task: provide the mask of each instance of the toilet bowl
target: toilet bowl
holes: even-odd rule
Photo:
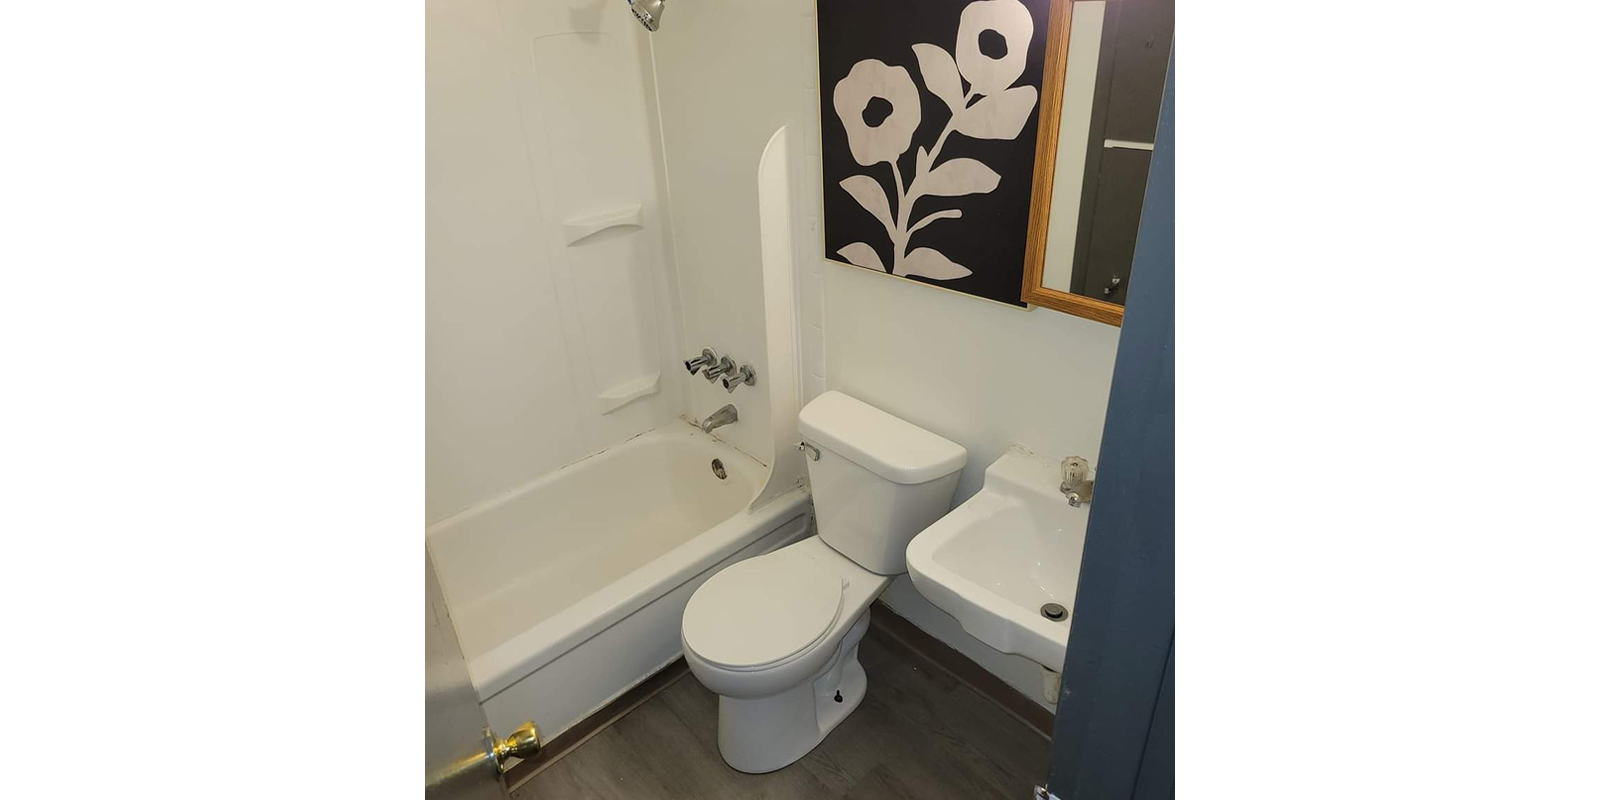
[[[891,579],[863,569],[812,537],[767,555],[740,562],[712,577],[691,599],[685,611],[682,640],[685,658],[700,683],[720,696],[718,742],[725,761],[742,772],[759,773],[780,769],[807,753],[860,703],[865,689],[865,675],[857,659],[857,646],[868,625],[868,605],[882,593]]]
[[[904,550],[912,537],[948,511],[966,454],[963,447],[838,392],[827,392],[806,406],[799,415],[802,438],[819,455],[808,463],[819,534],[766,555],[739,562],[711,577],[692,595],[684,614],[681,637],[685,659],[696,679],[719,696],[718,744],[725,762],[742,772],[759,773],[780,769],[805,755],[862,702],[867,680],[856,653],[870,621],[868,608],[896,575],[906,572]]]

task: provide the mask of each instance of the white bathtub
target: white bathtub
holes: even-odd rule
[[[809,494],[798,488],[750,510],[768,472],[765,466],[684,422],[675,422],[552,473],[506,496],[434,524],[427,530],[427,541],[475,687],[495,730],[503,734],[532,718],[546,738],[557,735],[679,656],[682,612],[692,592],[712,574],[729,564],[776,549],[805,536],[809,519]],[[712,459],[721,460],[727,479],[713,475]]]

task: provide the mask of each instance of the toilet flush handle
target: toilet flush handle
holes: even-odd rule
[[[820,450],[806,442],[802,441],[796,444],[797,449],[807,454],[812,461],[816,461],[820,460]]]

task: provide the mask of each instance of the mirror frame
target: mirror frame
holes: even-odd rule
[[[1043,286],[1044,262],[1049,224],[1065,81],[1066,59],[1069,45],[1073,0],[1051,0],[1039,111],[1039,123],[1025,258],[1022,298],[1024,302],[1120,327],[1123,319],[1123,306]]]

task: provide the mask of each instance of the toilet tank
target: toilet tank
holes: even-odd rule
[[[906,573],[905,550],[913,537],[948,512],[966,455],[964,447],[837,391],[826,392],[801,409],[798,428],[803,440],[818,450],[819,458],[807,462],[820,539],[831,548],[878,575]]]

